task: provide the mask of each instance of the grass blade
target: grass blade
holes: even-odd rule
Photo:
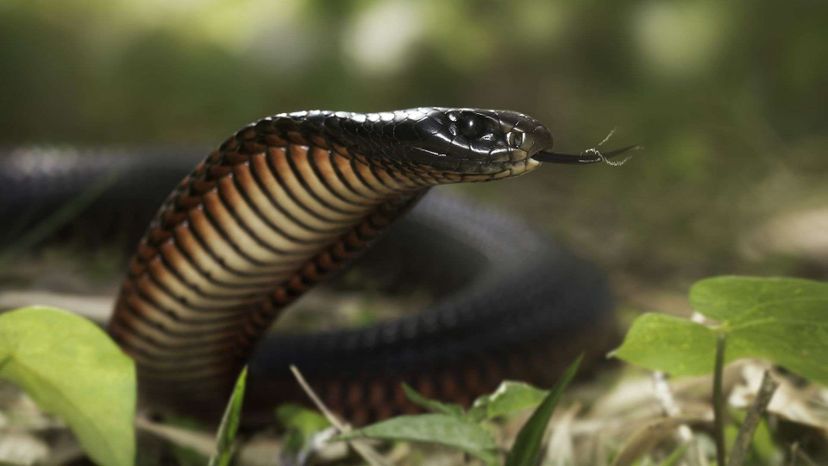
[[[109,188],[117,182],[120,173],[116,171],[107,174],[90,183],[89,187],[67,202],[61,207],[33,225],[22,237],[17,238],[17,232],[4,233],[9,240],[4,240],[5,243],[12,242],[0,252],[0,265],[10,265],[19,254],[27,251],[49,237],[59,229],[73,220],[92,204]],[[23,229],[27,226],[24,222],[19,225]]]
[[[520,431],[507,457],[505,466],[535,466],[539,458],[543,437],[550,419],[563,392],[574,376],[582,359],[581,355],[567,369],[560,380],[541,403]]]
[[[246,366],[238,376],[233,392],[228,403],[217,434],[217,439],[216,452],[210,459],[209,466],[229,466],[231,462],[234,451],[234,442],[240,420],[246,382],[247,368]]]
[[[341,434],[347,434],[352,432],[351,426],[339,419],[322,401],[310,386],[301,373],[296,367],[291,365],[290,369],[299,384],[303,390],[317,408],[334,428]],[[391,464],[383,458],[381,454],[377,452],[368,444],[358,441],[353,441],[348,443],[370,466],[384,466]]]

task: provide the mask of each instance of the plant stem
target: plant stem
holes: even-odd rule
[[[723,388],[723,375],[724,357],[726,345],[726,334],[721,334],[717,336],[713,381],[713,398],[714,420],[714,430],[717,461],[717,465],[724,466],[726,463],[726,453],[724,425],[725,421],[724,397]]]
[[[770,376],[769,371],[765,371],[758,392],[754,401],[751,405],[743,422],[740,428],[732,449],[730,461],[727,466],[741,466],[746,458],[754,433],[761,419],[762,414],[766,411],[767,407],[770,402],[777,387],[778,383]]]

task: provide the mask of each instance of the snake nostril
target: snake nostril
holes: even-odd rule
[[[532,148],[533,152],[551,149],[553,145],[553,138],[551,133],[545,126],[539,125],[532,130]]]

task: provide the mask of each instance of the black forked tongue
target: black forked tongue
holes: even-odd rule
[[[537,161],[544,162],[570,164],[588,164],[602,162],[615,166],[623,165],[626,161],[630,159],[631,155],[617,161],[611,159],[623,153],[633,150],[637,150],[641,148],[637,144],[606,152],[602,152],[595,148],[591,148],[586,150],[580,154],[571,154],[557,153],[549,151],[541,151],[531,157]]]

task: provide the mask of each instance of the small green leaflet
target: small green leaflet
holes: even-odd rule
[[[388,440],[396,440],[434,443],[456,448],[475,456],[490,464],[494,461],[496,452],[496,445],[490,433],[477,423],[451,415],[443,414],[423,414],[417,415],[400,416],[383,421],[340,435],[338,440],[347,440],[359,438],[370,438]]]
[[[477,422],[493,419],[536,407],[544,398],[549,393],[524,382],[510,381],[503,381],[494,392],[478,397],[467,412],[458,404],[442,402],[425,397],[407,384],[403,384],[403,389],[407,398],[415,404],[432,412],[464,418]]]
[[[505,381],[493,393],[479,397],[474,403],[468,413],[469,418],[476,421],[488,420],[538,406],[549,393],[523,382]]]
[[[310,441],[314,435],[330,426],[330,424],[326,418],[315,411],[306,408],[296,404],[286,404],[279,406],[275,414],[281,424],[287,431],[284,442],[287,450],[292,453],[299,453],[310,446]]]

